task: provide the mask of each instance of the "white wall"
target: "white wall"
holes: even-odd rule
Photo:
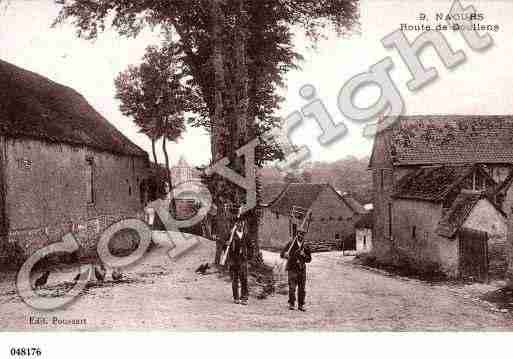
[[[361,228],[363,229],[357,229],[356,232],[356,248],[357,254],[370,252],[372,249],[372,230],[370,229],[365,229]]]

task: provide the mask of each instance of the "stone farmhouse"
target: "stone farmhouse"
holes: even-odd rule
[[[128,139],[88,104],[84,97],[72,89],[54,82],[44,77],[0,60],[1,95],[0,103],[0,259],[12,260],[11,256],[13,252],[18,257],[24,257],[52,242],[59,241],[65,233],[73,232],[84,250],[95,250],[95,241],[101,231],[115,221],[140,214],[143,207],[144,197],[140,185],[147,175],[149,163],[147,154]]]
[[[355,229],[355,224],[365,212],[363,206],[347,194],[341,196],[330,184],[294,183],[287,185],[278,196],[267,205],[263,207],[259,230],[261,248],[282,248],[290,240],[290,230],[289,226],[292,207],[297,206],[311,211],[311,220],[309,230],[306,236],[306,241],[314,251],[326,251],[341,248],[342,240],[354,239]]]
[[[513,116],[410,116],[400,118],[390,127],[378,133],[375,139],[369,166],[373,173],[374,201],[373,255],[381,262],[398,264],[405,263],[424,270],[440,270],[451,277],[462,277],[485,278],[490,270],[500,272],[504,264],[504,248],[506,233],[505,212],[509,213],[510,208],[505,208],[506,198],[513,198],[509,191],[510,186],[503,185],[510,175],[510,169],[513,162]]]

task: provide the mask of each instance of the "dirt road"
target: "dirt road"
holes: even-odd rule
[[[177,262],[173,262],[167,257],[165,248],[158,248],[128,273],[133,282],[114,285],[107,283],[103,286],[91,288],[75,302],[66,308],[53,312],[37,312],[26,306],[12,291],[14,287],[12,281],[4,281],[0,286],[0,306],[2,310],[0,329],[5,330],[103,330],[148,329],[196,330],[406,330],[507,330],[513,328],[513,318],[508,314],[494,312],[482,304],[455,292],[446,286],[433,286],[416,281],[406,281],[362,269],[354,266],[338,252],[315,254],[308,270],[307,299],[307,312],[289,311],[286,304],[287,296],[277,294],[264,300],[252,298],[248,307],[232,304],[230,282],[215,273],[203,276],[195,274],[194,270],[199,264],[210,261],[213,257],[214,247],[211,242],[204,241],[197,249]],[[75,273],[62,271],[51,275],[49,285],[72,279]],[[265,254],[266,260],[275,261],[275,254]],[[36,323],[34,318],[44,318],[47,324]],[[75,320],[75,324],[62,324],[62,320]],[[52,323],[54,317],[61,321],[61,325]]]

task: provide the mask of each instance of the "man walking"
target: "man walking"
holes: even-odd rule
[[[304,237],[305,233],[299,230],[296,238],[287,244],[280,254],[281,258],[287,258],[286,269],[288,272],[289,296],[289,310],[295,310],[296,289],[297,287],[298,307],[299,311],[305,311],[304,305],[306,293],[305,289],[306,281],[306,263],[311,263],[311,253],[309,247],[304,242]]]
[[[228,262],[230,274],[232,282],[232,290],[234,303],[237,304],[247,305],[249,292],[248,287],[248,260],[250,260],[252,255],[252,247],[247,235],[247,224],[245,218],[239,212],[231,236],[231,243],[230,239],[227,244],[229,247],[227,248]]]

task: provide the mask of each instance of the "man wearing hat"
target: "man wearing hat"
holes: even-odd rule
[[[311,263],[311,253],[309,247],[304,242],[304,238],[305,232],[300,230],[297,233],[295,238],[287,244],[280,254],[281,258],[287,259],[286,268],[288,272],[289,296],[289,310],[295,310],[296,292],[297,287],[298,307],[299,311],[305,311],[304,305],[306,293],[305,289],[306,281],[306,263]]]
[[[248,285],[248,261],[251,259],[253,251],[252,245],[247,235],[247,224],[246,215],[242,214],[242,211],[239,207],[234,226],[232,229],[230,241],[227,242],[225,250],[227,255],[227,261],[232,281],[232,288],[234,303],[238,304],[247,305],[249,292]]]

